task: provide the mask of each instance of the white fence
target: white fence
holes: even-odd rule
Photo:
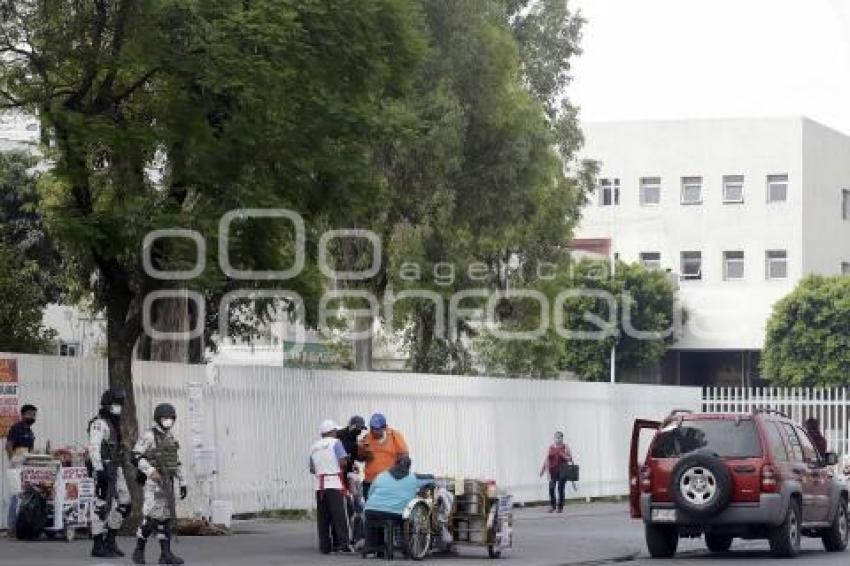
[[[801,423],[812,417],[818,419],[830,450],[842,455],[850,453],[850,430],[848,426],[848,410],[850,403],[847,388],[818,389],[800,388],[732,388],[722,387],[704,389],[703,410],[710,412],[751,412],[755,409],[774,409],[782,412],[794,420]]]
[[[317,426],[324,417],[345,420],[353,414],[385,413],[391,426],[405,434],[416,470],[456,476],[492,478],[511,491],[519,501],[546,500],[547,485],[537,476],[555,429],[563,430],[581,468],[580,497],[613,496],[628,493],[627,464],[632,424],[635,417],[656,418],[664,416],[673,408],[700,408],[700,389],[630,385],[497,379],[476,377],[296,370],[267,367],[225,367],[218,368],[216,382],[208,388],[214,400],[216,441],[220,473],[216,487],[218,497],[232,501],[237,512],[279,508],[307,508],[313,506],[312,482],[305,470],[308,449],[317,436]]]
[[[97,412],[100,396],[107,384],[107,368],[105,360],[97,358],[74,358],[0,353],[0,358],[17,358],[20,403],[32,403],[39,408],[37,422],[34,428],[37,449],[43,449],[49,440],[51,448],[70,446],[82,448],[86,442],[86,428],[89,421]],[[136,399],[140,427],[150,426],[153,408],[157,403],[165,401],[173,402],[182,415],[186,415],[186,395],[185,384],[193,380],[204,382],[207,370],[202,366],[192,366],[136,362],[134,366]],[[7,459],[4,454],[0,459],[0,499],[3,511],[0,515],[0,528],[5,528],[8,492]],[[190,452],[184,448],[192,445],[185,426],[183,459],[190,474],[194,472],[194,463]],[[185,514],[202,505],[199,491],[195,489],[190,500],[181,505],[181,512]]]
[[[210,496],[231,501],[237,514],[273,509],[311,508],[314,504],[311,479],[306,469],[308,448],[316,438],[318,425],[325,417],[345,421],[353,414],[385,413],[391,425],[406,435],[416,470],[446,475],[494,478],[520,501],[545,500],[548,486],[537,476],[555,429],[564,431],[583,473],[577,497],[624,495],[627,491],[627,460],[632,422],[636,418],[663,418],[672,408],[699,409],[703,398],[698,388],[498,379],[476,377],[285,369],[276,367],[200,366],[138,362],[134,365],[135,391],[141,428],[149,425],[154,404],[168,400],[177,406],[178,427],[192,495],[180,512],[186,514],[203,509],[208,499],[195,484],[197,459],[191,447],[215,448],[217,474]],[[84,444],[86,424],[97,409],[99,396],[106,384],[106,366],[102,360],[0,354],[18,359],[21,403],[32,402],[40,408],[35,431],[39,449],[49,440],[53,447]],[[5,458],[1,459],[3,495],[5,501]],[[189,395],[193,390],[197,396],[190,403]],[[0,512],[0,527],[6,516]]]

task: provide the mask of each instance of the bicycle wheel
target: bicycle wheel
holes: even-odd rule
[[[428,554],[431,544],[431,509],[424,503],[418,503],[413,507],[408,518],[404,524],[405,547],[409,556],[412,560],[421,560]]]

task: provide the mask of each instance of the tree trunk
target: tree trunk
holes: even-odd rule
[[[154,326],[156,330],[163,332],[188,332],[190,328],[190,316],[187,299],[178,297],[161,298],[155,302],[156,313]],[[189,363],[190,340],[160,340],[152,339],[150,347],[150,360],[155,361],[181,363]]]
[[[354,360],[356,369],[362,371],[368,371],[372,370],[373,339],[373,318],[371,314],[358,314],[355,319],[355,331],[359,334],[366,334],[368,331],[368,335],[358,337],[354,342]]]
[[[435,371],[431,348],[434,340],[435,320],[435,314],[432,305],[421,309],[416,313],[413,325],[413,335],[414,343],[411,349],[412,355],[412,371],[419,373],[431,373]]]
[[[139,333],[135,322],[128,321],[131,301],[129,294],[111,299],[107,307],[108,371],[109,388],[123,390],[127,396],[121,423],[121,428],[124,451],[122,466],[132,498],[132,515],[125,520],[121,534],[133,534],[142,518],[142,488],[135,480],[135,470],[130,461],[130,455],[139,432],[132,378],[132,367],[133,349]]]

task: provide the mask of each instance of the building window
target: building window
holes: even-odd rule
[[[682,177],[681,202],[683,204],[702,204],[702,177]]]
[[[640,179],[640,204],[644,206],[660,205],[661,177],[644,177]]]
[[[698,280],[702,278],[701,264],[702,264],[701,252],[697,251],[686,251],[681,253],[681,278],[688,280]]]
[[[59,347],[59,355],[65,357],[77,357],[78,353],[78,344],[74,343],[60,342]]]
[[[846,189],[842,189],[842,220],[850,220],[850,190]]]
[[[850,262],[842,262],[841,265],[841,274],[844,275],[850,275]]]
[[[723,257],[724,263],[723,268],[724,280],[736,280],[743,279],[744,275],[744,251],[723,251]]]
[[[600,179],[600,206],[604,206],[619,205],[620,201],[620,181],[618,178],[610,179],[604,179]]]
[[[768,250],[766,253],[766,275],[767,279],[786,279],[788,274],[787,255],[787,250]]]
[[[646,269],[653,270],[659,270],[661,267],[661,254],[658,252],[640,252],[640,262]]]
[[[744,175],[727,175],[723,177],[723,203],[744,203]]]
[[[788,191],[788,177],[787,173],[782,175],[768,175],[767,180],[767,202],[770,203],[787,201]]]

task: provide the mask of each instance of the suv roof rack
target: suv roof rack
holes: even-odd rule
[[[788,419],[790,419],[787,414],[779,410],[771,408],[754,408],[753,413],[754,415],[758,414],[762,414],[775,415]]]

